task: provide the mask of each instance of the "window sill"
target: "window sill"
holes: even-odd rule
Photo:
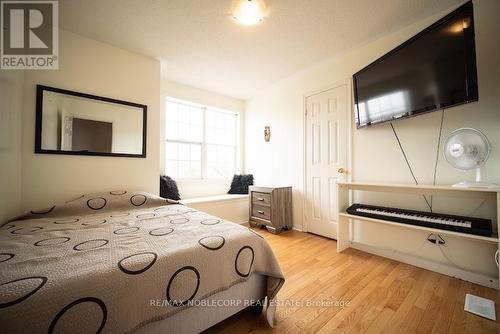
[[[212,180],[217,181],[232,180],[233,176],[228,176],[224,177],[215,177],[197,178],[175,178],[171,177],[176,181],[181,182],[187,182],[206,181],[210,181]]]

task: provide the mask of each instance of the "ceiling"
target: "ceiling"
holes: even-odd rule
[[[162,75],[167,79],[233,97],[243,99],[251,98],[261,86],[277,81],[311,65],[394,31],[446,9],[460,4],[464,0],[266,0],[271,13],[261,24],[248,27],[236,24],[230,16],[231,0],[61,0],[60,5],[60,24],[63,29],[125,49],[162,60]]]

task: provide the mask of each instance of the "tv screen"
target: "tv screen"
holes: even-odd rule
[[[358,72],[353,77],[357,126],[359,128],[408,117],[460,104],[478,100],[478,91],[475,52],[473,12],[472,2],[468,2],[395,49]]]

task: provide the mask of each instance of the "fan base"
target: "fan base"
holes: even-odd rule
[[[492,189],[499,188],[499,185],[493,183],[481,182],[477,182],[463,181],[452,185],[452,187],[465,188],[483,188]]]

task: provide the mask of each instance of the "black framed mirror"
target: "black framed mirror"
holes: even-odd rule
[[[41,85],[37,85],[36,108],[35,153],[77,155],[128,157],[146,158],[147,119],[147,106],[140,104],[51,87]]]

